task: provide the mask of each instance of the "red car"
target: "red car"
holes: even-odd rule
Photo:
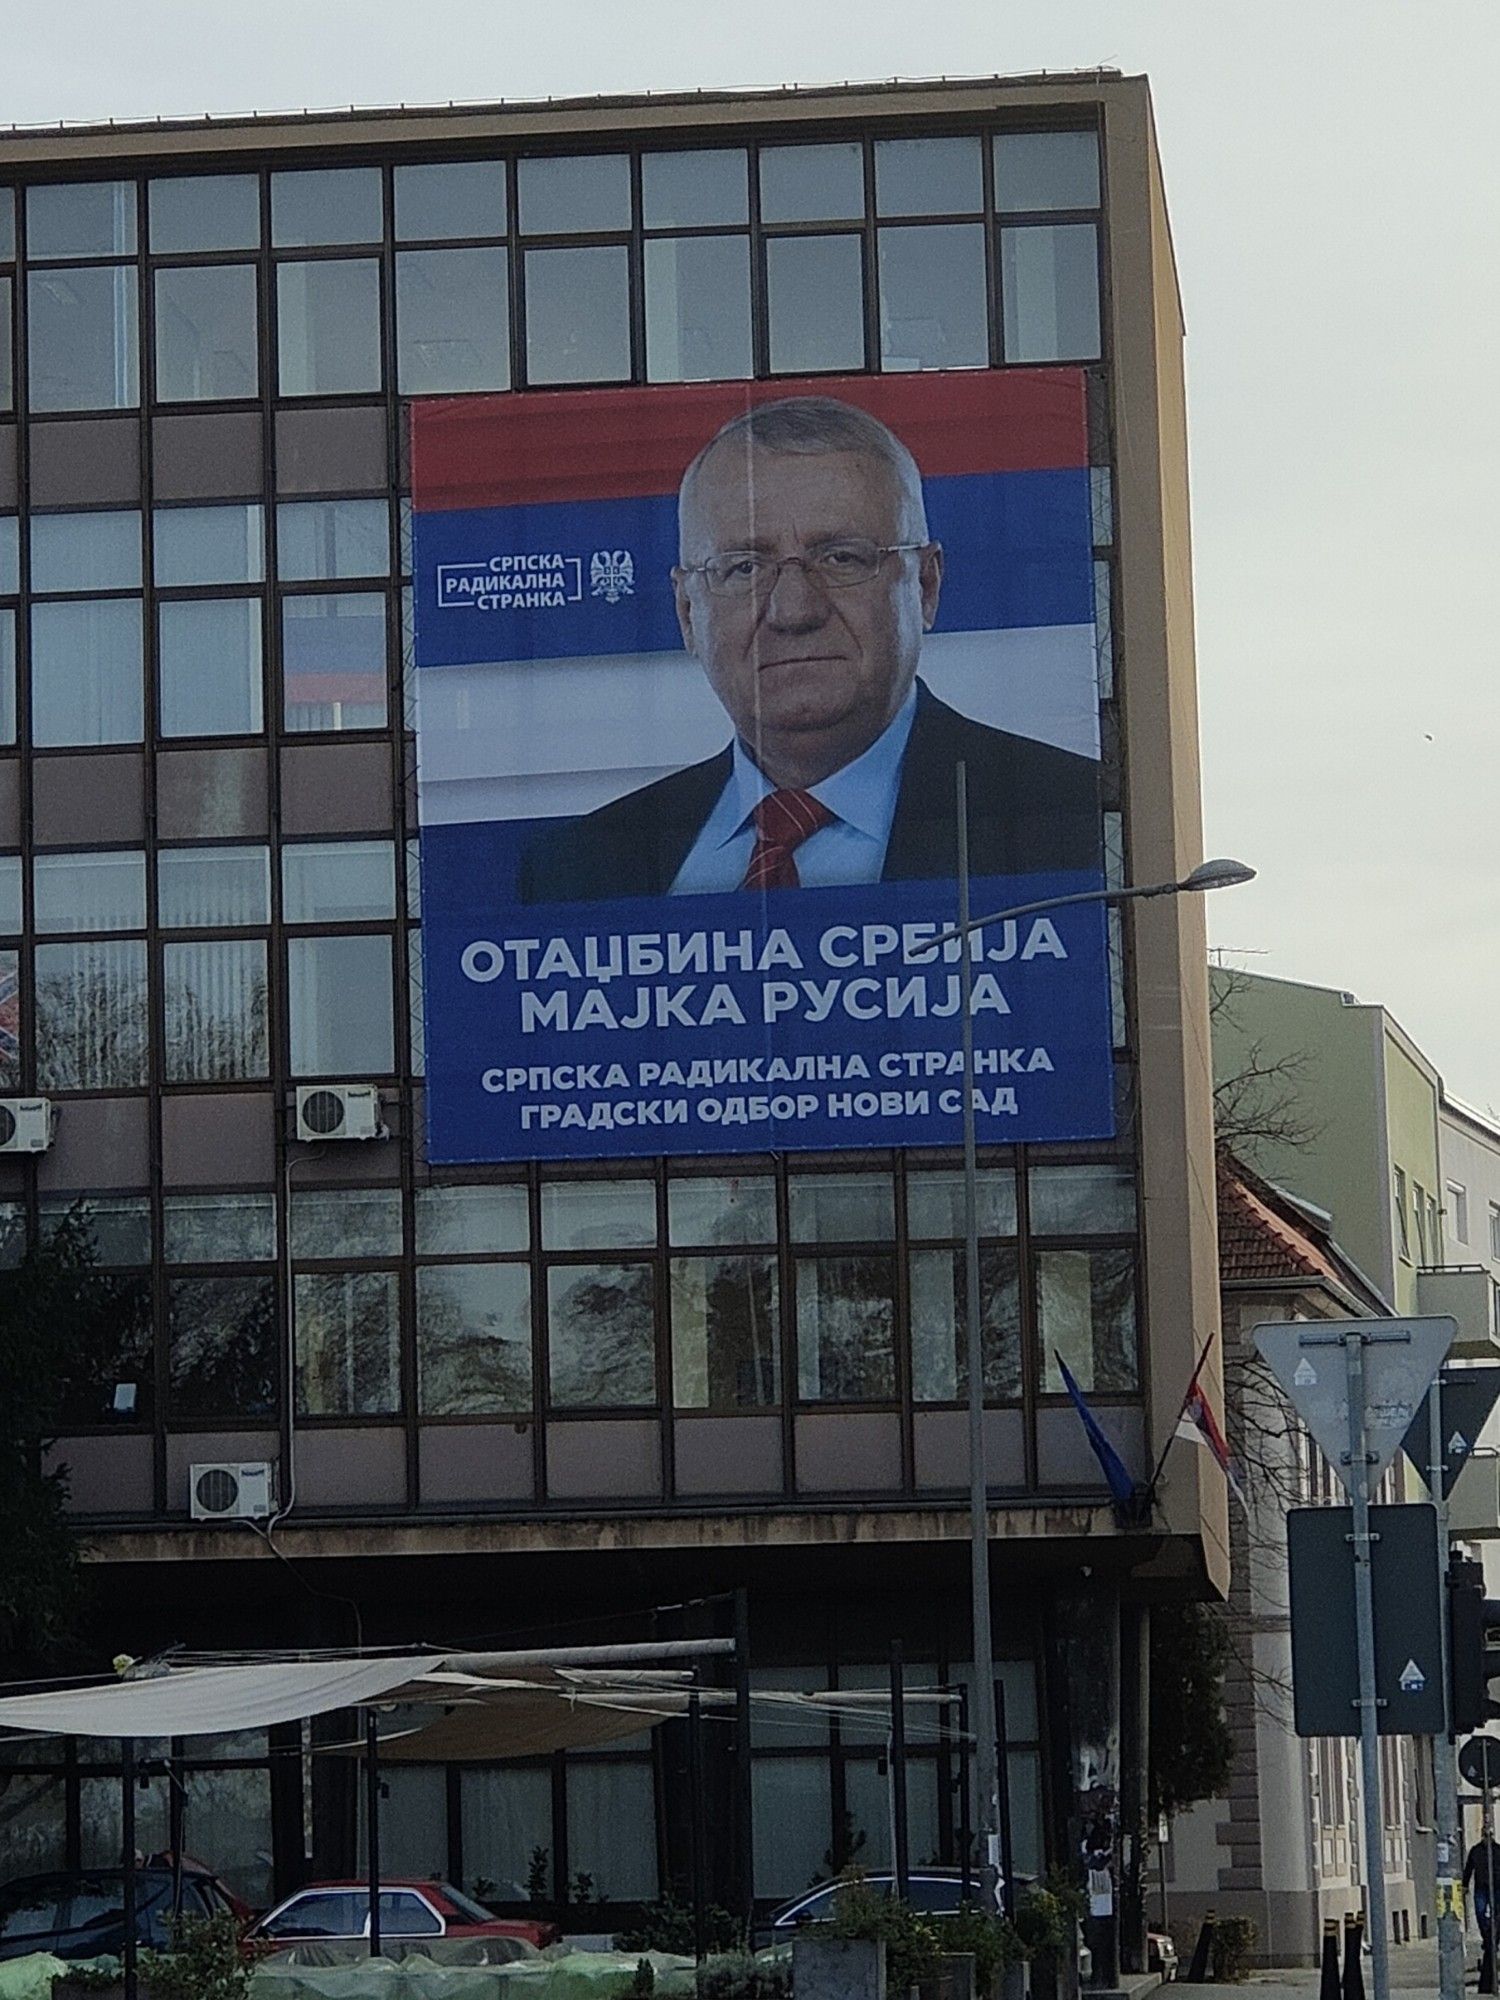
[[[560,1933],[556,1924],[536,1919],[500,1919],[447,1882],[409,1880],[383,1883],[379,1897],[381,1941],[445,1937],[469,1939],[495,1937],[518,1939],[539,1949],[558,1940]],[[369,1936],[369,1884],[352,1880],[308,1885],[289,1896],[251,1927],[249,1939],[277,1945],[309,1940],[347,1940]]]

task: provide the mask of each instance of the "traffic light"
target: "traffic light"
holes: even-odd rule
[[[1500,1702],[1490,1697],[1490,1678],[1500,1678],[1500,1599],[1485,1598],[1482,1563],[1456,1554],[1449,1559],[1449,1651],[1452,1731],[1460,1735],[1482,1728],[1487,1721],[1500,1716]]]

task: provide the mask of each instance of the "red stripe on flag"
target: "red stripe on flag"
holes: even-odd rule
[[[890,426],[911,449],[925,477],[1077,467],[1088,464],[1085,376],[1078,368],[818,378],[751,383],[678,385],[415,400],[410,408],[413,503],[419,510],[449,510],[673,494],[691,458],[721,426],[753,404],[800,395],[831,396],[862,408]]]

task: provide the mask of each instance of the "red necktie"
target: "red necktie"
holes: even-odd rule
[[[747,889],[794,888],[801,886],[794,851],[815,832],[832,821],[836,815],[805,790],[777,790],[762,799],[751,814],[756,831],[756,843],[741,887]]]

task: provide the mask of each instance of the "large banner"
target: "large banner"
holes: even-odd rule
[[[1064,369],[612,390],[417,402],[412,411],[415,626],[429,1152],[439,1162],[956,1143],[960,1133],[960,945],[931,943],[957,917],[957,767],[966,767],[972,911],[977,915],[1102,886],[1098,715],[1084,378]],[[971,938],[980,1143],[1106,1137],[1113,1131],[1109,984],[1103,907],[1088,904],[994,924]]]

